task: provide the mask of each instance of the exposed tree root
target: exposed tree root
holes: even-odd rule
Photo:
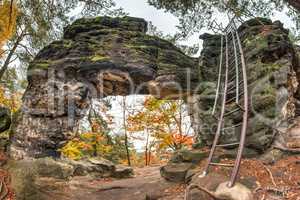
[[[226,199],[219,197],[213,192],[210,191],[205,188],[198,185],[197,185],[191,184],[193,185],[188,186],[185,193],[185,200],[188,200],[189,191],[193,189],[197,189],[204,192],[216,200],[226,200]]]

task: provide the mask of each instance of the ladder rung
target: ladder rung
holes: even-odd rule
[[[244,113],[245,111],[245,110],[240,104],[236,103],[235,102],[236,106],[238,106]]]
[[[231,102],[236,99],[236,96],[226,101],[226,105],[227,104]],[[244,96],[244,91],[243,90],[239,93],[239,97],[240,99],[243,94]]]
[[[208,165],[217,166],[230,167],[234,167],[234,165],[233,164],[229,164],[217,163],[211,163]]]
[[[230,62],[229,66],[231,66],[231,65],[236,63],[236,62],[235,58],[232,62]],[[241,63],[240,59],[239,58],[237,62],[239,66]],[[236,68],[233,69],[236,70]],[[232,71],[233,71],[233,70],[232,69]]]
[[[216,145],[218,147],[227,147],[236,146],[240,144],[241,143],[237,142],[235,143],[224,144]]]
[[[224,114],[224,117],[228,116],[242,109],[240,107],[236,109]]]
[[[236,76],[234,76],[227,82],[229,83],[236,79]]]
[[[231,87],[227,90],[235,89],[236,88],[236,84],[235,82],[234,86]],[[243,82],[243,80],[239,81],[238,85],[240,86]]]

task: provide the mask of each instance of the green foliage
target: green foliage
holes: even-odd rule
[[[75,160],[79,160],[88,157],[100,156],[111,161],[115,163],[126,163],[127,158],[126,151],[125,140],[124,136],[120,135],[111,135],[111,131],[110,124],[112,124],[112,118],[107,112],[111,106],[110,101],[107,99],[101,101],[93,102],[93,106],[90,111],[88,119],[90,125],[91,131],[85,131],[70,141],[60,150],[64,156]],[[134,153],[132,143],[128,143],[128,145],[130,152]]]
[[[153,22],[149,22],[148,25],[148,30],[147,34],[151,35],[152,36],[156,36],[160,38],[164,39],[170,42],[180,49],[187,55],[189,56],[193,56],[197,54],[199,52],[199,48],[200,48],[199,44],[185,45],[180,44],[180,40],[181,41],[185,39],[182,34],[178,33],[177,33],[173,35],[168,34],[166,35],[155,26],[151,23]]]
[[[220,13],[227,13],[231,15],[235,15],[244,18],[252,18],[255,16],[270,17],[277,11],[283,12],[284,6],[288,6],[287,13],[293,21],[299,26],[299,12],[296,11],[289,6],[288,1],[278,0],[231,0],[227,1],[211,0],[148,0],[148,3],[158,9],[163,9],[171,13],[179,19],[179,28],[181,36],[185,38],[199,31],[205,27],[209,27],[213,21],[217,19],[220,15]]]
[[[25,79],[25,71],[29,63],[37,54],[40,50],[51,42],[60,38],[61,38],[63,31],[63,27],[80,17],[85,17],[98,15],[119,16],[127,15],[122,9],[116,8],[113,0],[47,0],[43,1],[35,0],[15,0],[14,2],[18,9],[18,16],[14,28],[16,29],[15,33],[6,44],[8,50],[0,58],[0,63],[1,67],[0,74],[0,79],[3,80],[2,71],[4,72],[14,64],[13,60],[18,60],[20,64],[17,65],[19,73],[18,79]],[[42,68],[46,68],[48,66],[43,65]],[[67,48],[70,44],[66,44]]]
[[[78,160],[88,157],[100,156],[111,161],[115,163],[125,163],[126,158],[126,152],[124,142],[124,137],[119,135],[111,137],[108,141],[107,137],[103,134],[99,133],[88,132],[90,133],[82,133],[77,137],[70,141],[60,150],[63,155],[71,159]],[[130,148],[134,148],[132,144],[129,144]]]

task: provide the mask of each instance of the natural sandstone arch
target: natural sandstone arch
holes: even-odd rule
[[[13,131],[12,144],[10,148],[10,155],[16,159],[31,157],[35,158],[49,156],[58,156],[57,150],[65,144],[76,132],[77,123],[84,117],[90,105],[91,98],[100,98],[110,95],[126,95],[135,93],[142,94],[152,94],[160,97],[164,97],[176,94],[170,98],[181,98],[177,95],[186,95],[193,90],[200,81],[197,59],[186,56],[177,48],[169,42],[153,36],[146,35],[147,27],[146,21],[142,19],[129,17],[119,18],[97,17],[89,19],[79,19],[65,29],[63,39],[52,43],[41,51],[29,66],[28,77],[29,84],[23,98],[23,106],[18,118],[18,122]]]
[[[119,18],[97,17],[89,19],[79,19],[65,29],[63,39],[52,43],[41,51],[30,65],[28,72],[28,78],[29,84],[23,98],[23,106],[13,127],[12,143],[10,149],[10,155],[16,159],[31,157],[59,156],[57,150],[76,134],[77,123],[86,115],[92,98],[101,98],[109,95],[152,94],[161,98],[184,98],[189,105],[194,124],[194,128],[199,135],[199,141],[205,145],[210,145],[213,134],[213,126],[216,122],[211,115],[211,110],[215,92],[215,82],[217,78],[217,67],[220,51],[220,36],[206,34],[201,37],[204,41],[204,48],[199,59],[188,57],[172,44],[157,37],[147,35],[147,22],[142,19],[129,17]],[[252,111],[249,120],[249,126],[247,138],[247,147],[256,153],[264,153],[274,142],[286,148],[290,140],[299,141],[297,124],[289,132],[287,129],[295,117],[299,116],[298,112],[300,103],[298,82],[300,78],[298,60],[294,48],[288,38],[288,32],[280,22],[272,22],[266,19],[253,19],[242,25],[238,30],[242,37],[249,77],[252,105]],[[238,130],[235,129],[223,136],[222,142],[226,143],[238,139]],[[264,117],[270,114],[277,119],[271,123],[264,123],[257,113]],[[282,125],[284,134],[276,135],[270,125],[279,129]],[[232,123],[237,123],[240,119],[241,112],[232,117]],[[268,86],[266,90],[255,92],[256,85]],[[207,130],[202,126],[207,124]],[[296,142],[295,148],[300,148]],[[277,99],[281,102],[278,106]]]

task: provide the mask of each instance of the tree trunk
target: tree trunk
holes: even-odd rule
[[[4,74],[8,68],[9,65],[14,54],[16,50],[23,38],[23,32],[17,39],[13,46],[14,47],[10,50],[8,55],[3,65],[0,70],[0,80],[2,80]]]
[[[147,129],[146,131],[147,137],[146,141],[145,150],[145,164],[147,167],[149,163],[148,162],[148,153],[149,149],[148,151],[149,141],[149,133]]]
[[[130,151],[129,152],[128,137],[127,131],[126,116],[126,97],[123,97],[123,122],[124,132],[125,140],[124,138],[125,142],[125,145],[127,157],[128,166],[131,166]]]

